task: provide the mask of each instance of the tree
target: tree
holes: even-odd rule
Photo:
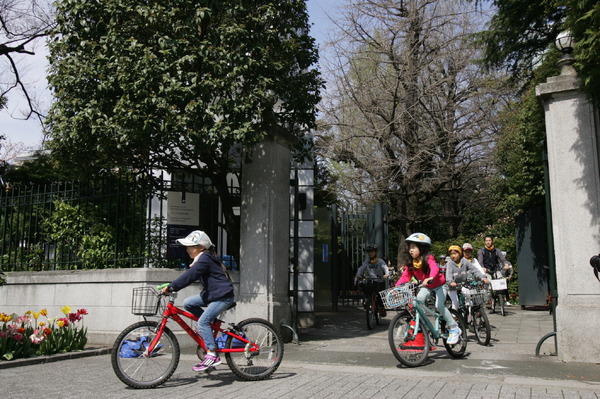
[[[443,236],[456,236],[461,228],[463,210],[476,205],[483,207],[487,199],[481,191],[492,164],[491,150],[495,136],[494,116],[499,108],[504,94],[499,81],[482,73],[475,63],[478,52],[469,40],[484,16],[463,6],[457,1],[412,0],[403,2],[387,0],[353,1],[338,24],[342,34],[334,44],[334,55],[329,72],[335,85],[325,109],[325,118],[332,128],[322,131],[317,143],[319,153],[337,179],[339,193],[352,201],[364,203],[383,201],[390,205],[390,224],[399,231],[398,254],[404,253],[404,239],[411,233],[424,227],[444,223],[446,230]]]
[[[42,115],[22,78],[19,67],[18,55],[35,55],[34,47],[45,37],[49,34],[54,25],[54,21],[50,1],[42,0],[0,0],[0,58],[3,64],[0,68],[0,75],[4,78],[0,86],[0,102],[4,103],[7,94],[14,89],[20,89],[27,102],[28,108],[25,119],[35,115],[42,120]]]
[[[148,176],[156,169],[194,174],[210,178],[223,202],[227,226],[235,225],[226,172],[235,170],[243,151],[248,160],[253,146],[278,128],[284,128],[302,143],[305,133],[313,127],[321,83],[318,72],[312,68],[318,59],[314,41],[308,34],[308,18],[304,0],[163,0],[159,1],[115,0],[92,2],[85,0],[60,0],[56,3],[57,29],[50,42],[51,60],[49,81],[56,99],[49,116],[50,149],[66,165],[92,174],[102,170],[125,169]],[[230,237],[237,237],[239,233],[229,228]]]
[[[560,32],[570,30],[576,39],[575,54],[576,66],[582,76],[585,88],[596,101],[600,100],[600,4],[594,0],[494,0],[490,1],[497,10],[491,21],[488,29],[480,33],[479,38],[485,49],[484,63],[491,68],[499,68],[504,67],[511,71],[518,79],[526,81],[530,79],[535,66],[540,63]]]
[[[494,194],[503,213],[507,215],[514,216],[537,206],[544,206],[544,176],[543,153],[545,147],[544,142],[546,136],[544,112],[535,92],[535,87],[539,84],[545,82],[548,77],[557,75],[559,70],[556,64],[558,53],[554,53],[537,68],[533,72],[532,80],[525,86],[520,97],[506,106],[501,115],[501,124],[495,160],[499,173],[494,180]]]

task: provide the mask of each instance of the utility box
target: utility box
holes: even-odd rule
[[[549,270],[547,236],[545,213],[543,207],[536,207],[516,217],[516,242],[518,273],[519,299],[521,307],[536,307],[549,305]]]

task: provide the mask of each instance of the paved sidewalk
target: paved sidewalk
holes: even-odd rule
[[[188,398],[209,397],[238,398],[393,398],[600,398],[600,366],[596,364],[565,364],[550,356],[539,358],[534,357],[535,346],[540,337],[552,330],[552,319],[547,312],[526,311],[510,307],[508,316],[490,315],[493,331],[493,346],[483,347],[470,341],[465,359],[451,359],[442,349],[431,354],[431,363],[421,367],[410,369],[400,366],[391,353],[387,341],[387,328],[392,315],[383,319],[382,324],[373,330],[367,330],[363,311],[354,307],[342,307],[339,312],[318,312],[318,326],[300,331],[301,345],[286,344],[283,364],[269,380],[255,382],[238,381],[224,363],[211,373],[193,373],[190,368],[198,359],[191,353],[182,356],[178,369],[172,378],[161,387],[151,390],[136,390],[126,387],[113,373],[109,355],[85,357],[44,364],[32,364],[0,370],[0,383],[6,398],[59,397],[74,398],[160,398],[166,397]]]

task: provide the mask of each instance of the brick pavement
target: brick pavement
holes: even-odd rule
[[[182,398],[195,398],[204,396],[230,398],[270,398],[274,397],[297,398],[466,398],[600,398],[600,367],[596,364],[565,364],[551,357],[539,359],[532,356],[536,341],[552,326],[551,317],[539,312],[530,313],[514,308],[506,318],[492,315],[491,319],[493,327],[493,347],[482,347],[470,342],[466,359],[453,360],[441,351],[433,352],[430,364],[419,368],[409,369],[398,365],[387,347],[386,328],[391,316],[386,317],[376,329],[367,331],[360,309],[344,308],[339,313],[321,312],[318,327],[300,331],[301,345],[287,344],[282,365],[269,380],[254,382],[238,381],[224,364],[209,374],[191,372],[191,366],[197,359],[193,354],[184,354],[175,375],[161,387],[151,390],[136,390],[126,387],[113,373],[109,355],[75,358],[52,363],[23,365],[18,367],[0,369],[0,384],[3,388],[3,397],[16,399],[38,397],[89,398],[157,398],[166,396]]]

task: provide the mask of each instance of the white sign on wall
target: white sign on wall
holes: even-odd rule
[[[188,193],[171,191],[167,193],[167,224],[174,225],[197,226],[199,223],[199,209],[200,195],[197,193]]]
[[[168,241],[167,256],[168,259],[189,259],[184,247],[176,243],[176,239],[182,238],[188,235],[191,231],[199,229],[199,207],[200,197],[198,193],[189,193],[171,191],[167,193],[167,243]]]

